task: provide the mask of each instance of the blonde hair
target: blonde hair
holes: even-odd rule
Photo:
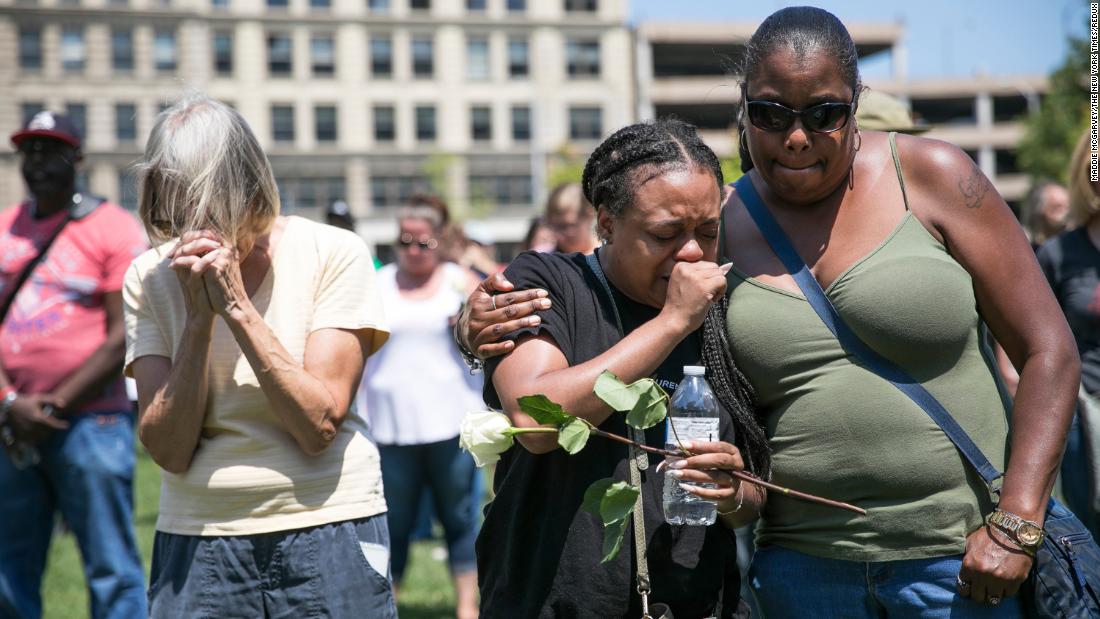
[[[186,98],[160,114],[148,140],[143,160],[139,165],[140,196],[139,215],[151,239],[159,243],[179,236],[186,232],[205,229],[214,231],[230,242],[236,241],[243,230],[260,233],[268,230],[279,213],[280,203],[277,187],[269,161],[247,123],[240,114],[228,106],[198,93]]]
[[[545,218],[550,221],[567,214],[576,213],[578,218],[588,218],[594,215],[595,210],[584,195],[581,185],[577,183],[563,183],[554,188],[547,199],[545,210]]]
[[[1072,226],[1084,226],[1100,211],[1100,199],[1090,182],[1091,152],[1089,131],[1086,130],[1079,141],[1071,158],[1069,174],[1069,218]]]

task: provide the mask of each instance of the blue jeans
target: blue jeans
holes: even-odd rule
[[[969,619],[989,618],[1012,619],[1025,617],[1019,597],[1007,598],[998,606],[987,605],[956,595],[956,580],[962,561],[962,555],[935,558],[878,562],[862,562],[820,558],[771,544],[757,549],[750,570],[751,585],[764,618],[822,617],[864,619],[898,617]]]
[[[1067,436],[1065,449],[1061,466],[1061,484],[1066,506],[1085,524],[1095,538],[1100,539],[1100,523],[1092,505],[1092,478],[1085,442],[1084,430],[1080,423],[1079,417],[1075,415]]]
[[[42,463],[24,470],[15,469],[7,455],[0,455],[0,616],[14,615],[23,619],[37,619],[42,613],[40,587],[54,525],[56,509],[73,532],[80,549],[89,590],[91,616],[95,619],[133,618],[146,616],[143,570],[133,525],[134,414],[127,411],[96,414],[80,414],[69,417],[70,429],[56,433],[38,446]]]
[[[238,536],[193,536],[156,532],[149,593],[150,618],[159,619],[209,619],[266,617],[272,619],[302,617],[396,619],[396,608],[388,571],[388,534],[384,514],[290,531]]]
[[[452,573],[461,573],[477,569],[474,545],[477,535],[477,502],[472,493],[478,471],[471,456],[459,448],[457,437],[449,440],[419,445],[379,445],[384,491],[388,510],[388,520],[392,537],[392,560],[394,579],[399,583],[407,563],[409,542],[415,524],[423,487],[430,490],[437,517],[443,527],[448,550],[449,565]]]

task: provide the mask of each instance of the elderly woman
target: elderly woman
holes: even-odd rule
[[[201,96],[188,99],[162,113],[150,136],[143,162],[140,216],[157,247],[135,260],[125,279],[124,294],[127,334],[126,370],[138,383],[140,439],[164,472],[149,592],[152,617],[251,617],[314,614],[336,617],[393,617],[395,610],[388,574],[388,540],[378,452],[366,436],[362,420],[348,412],[366,360],[386,339],[368,250],[355,234],[299,218],[279,216],[279,199],[270,165],[244,118],[224,104]]]
[[[721,521],[709,526],[667,525],[662,514],[662,476],[655,460],[640,474],[646,559],[652,587],[649,603],[668,605],[674,617],[732,617],[739,611],[739,584],[733,528],[752,518],[764,495],[758,487],[735,483],[727,471],[744,468],[766,472],[768,459],[763,430],[752,415],[751,398],[723,343],[720,300],[725,286],[724,271],[716,265],[722,174],[717,158],[688,124],[672,121],[626,126],[602,143],[586,163],[583,186],[588,199],[600,206],[596,219],[604,244],[594,255],[522,253],[508,269],[508,277],[520,286],[546,289],[554,307],[516,339],[514,352],[486,368],[486,400],[508,413],[516,426],[536,425],[518,406],[517,397],[540,392],[603,430],[625,435],[625,422],[592,393],[596,378],[607,369],[628,383],[647,376],[674,391],[686,365],[698,365],[705,357],[716,394],[728,413],[720,418],[719,442],[693,444],[694,457],[679,461],[673,474],[684,481],[714,483],[714,489],[692,488],[692,492],[717,502]],[[594,439],[579,454],[567,455],[548,434],[522,434],[519,443],[504,454],[495,472],[494,493],[477,545],[483,617],[639,617],[642,613],[636,558],[628,547],[609,563],[601,563],[604,530],[598,517],[579,509],[587,487],[599,478],[631,479],[627,446]],[[665,445],[663,424],[644,432],[650,446]],[[599,284],[605,274],[609,287]]]
[[[1019,518],[1041,526],[1072,413],[1080,369],[1071,334],[1015,217],[987,179],[961,149],[932,139],[861,131],[852,119],[860,83],[855,45],[840,20],[813,6],[782,9],[765,20],[746,45],[742,81],[741,160],[748,179],[848,325],[872,348],[916,378],[940,401],[993,464],[1006,472],[999,496],[993,495],[930,416],[886,381],[858,365],[825,327],[755,225],[736,190],[723,208],[723,256],[731,261],[727,330],[734,357],[753,385],[772,448],[774,477],[777,483],[860,505],[869,513],[858,517],[772,493],[761,515],[751,581],[764,615],[775,617],[827,616],[1018,617],[1024,612],[1016,594],[1031,569],[1034,544],[1009,525],[985,524],[994,511],[1002,524]],[[525,320],[540,292],[530,290],[499,295],[494,313],[481,292],[470,302],[481,314],[466,321],[465,336],[483,355],[508,351],[493,339],[496,322],[502,331]],[[986,325],[1021,371],[1015,404],[1006,404],[981,333]],[[482,291],[512,290],[498,279],[482,286]]]

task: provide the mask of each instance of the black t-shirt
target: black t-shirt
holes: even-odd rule
[[[1048,280],[1073,332],[1082,362],[1082,382],[1088,392],[1094,394],[1100,392],[1100,252],[1089,239],[1084,227],[1061,234],[1044,244],[1038,254],[1039,263]]]
[[[580,509],[584,492],[592,482],[612,475],[616,481],[629,481],[628,446],[593,436],[582,451],[572,456],[560,449],[541,455],[532,454],[517,443],[500,458],[494,477],[495,498],[489,506],[477,543],[482,618],[587,617],[640,617],[641,609],[636,587],[632,527],[628,527],[619,555],[607,564],[602,564],[603,525],[598,518]],[[642,475],[648,563],[653,591],[649,601],[668,603],[677,619],[712,616],[719,596],[723,591],[722,617],[733,617],[738,608],[740,580],[736,565],[735,534],[719,522],[708,527],[670,525],[664,522],[662,507],[663,474],[654,470],[662,458],[650,455],[650,466]],[[598,356],[621,340],[608,297],[580,254],[542,254],[527,252],[518,256],[505,273],[517,289],[546,288],[554,306],[542,314],[541,326],[522,333],[545,333],[552,337],[572,367]],[[670,394],[682,378],[684,365],[698,365],[701,358],[701,342],[698,332],[680,343],[652,376]],[[636,303],[615,290],[616,301],[626,333],[657,316],[659,310]],[[497,361],[486,366],[485,399],[492,407],[501,408],[491,377]],[[599,428],[624,436],[629,434],[622,414],[614,413]],[[646,431],[647,445],[664,446],[664,423]],[[732,442],[732,425],[728,415],[721,415],[720,438]]]

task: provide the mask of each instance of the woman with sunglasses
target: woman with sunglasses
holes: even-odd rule
[[[476,563],[474,553],[480,497],[477,473],[472,457],[458,447],[459,422],[466,413],[481,408],[481,376],[471,376],[451,339],[451,319],[459,310],[467,294],[478,283],[471,271],[441,258],[439,239],[450,218],[444,201],[432,195],[414,195],[398,214],[397,261],[378,271],[378,284],[391,334],[386,347],[368,361],[358,398],[369,419],[371,434],[379,446],[391,541],[393,580],[399,584],[407,565],[409,542],[421,511],[421,500],[429,491],[437,519],[443,525],[448,551],[448,559],[457,594],[457,618],[470,619],[478,616]]]
[[[873,348],[918,378],[941,402],[1005,476],[999,503],[927,414],[887,382],[855,364],[815,314],[734,193],[723,210],[723,256],[734,264],[729,283],[728,335],[734,357],[755,388],[760,412],[766,416],[776,482],[866,507],[869,515],[856,517],[771,493],[762,515],[750,581],[766,617],[830,616],[1019,617],[1023,610],[1015,595],[1031,568],[1033,548],[1010,527],[983,524],[994,509],[1041,526],[1073,408],[1079,365],[1070,333],[1017,221],[985,176],[960,149],[938,141],[903,135],[859,131],[851,117],[860,85],[855,47],[844,25],[825,10],[801,7],[780,10],[764,21],[745,47],[740,134],[742,166],[766,205],[850,327]],[[1003,400],[982,333],[987,325],[1022,375],[1014,406]],[[484,312],[470,318],[465,335],[475,345],[491,344],[491,324],[505,317]],[[507,319],[522,320],[537,290],[498,295],[497,306],[515,300]],[[510,290],[499,280],[483,284],[482,291]],[[472,307],[483,311],[482,295],[473,295]],[[1005,419],[1011,408],[1011,436]]]

